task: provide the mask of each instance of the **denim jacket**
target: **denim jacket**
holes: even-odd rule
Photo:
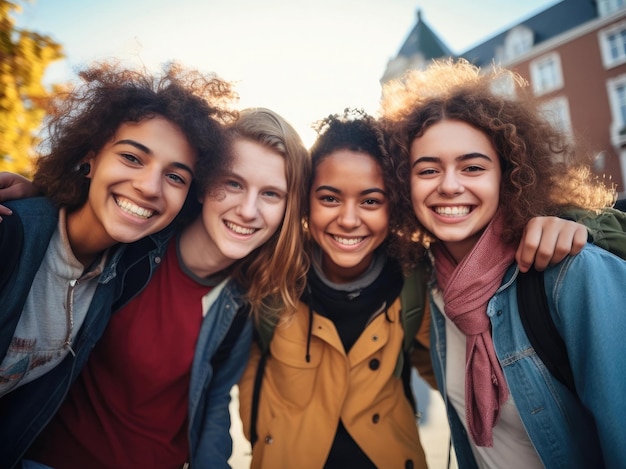
[[[54,370],[0,398],[0,459],[3,467],[13,468],[37,436],[56,412],[63,401],[71,385],[85,364],[92,347],[102,335],[110,317],[112,305],[120,290],[120,280],[133,265],[130,259],[125,258],[125,245],[114,247],[103,271],[83,324],[72,346],[75,354],[69,354]],[[58,222],[58,211],[46,198],[34,198],[13,201],[7,204],[14,212],[0,224],[0,253],[6,253],[12,246],[6,244],[18,233],[23,243],[20,255],[0,293],[0,353],[4,354],[11,339],[34,277],[41,263]],[[156,267],[171,235],[171,230],[167,229],[139,242],[144,250],[149,249],[150,266],[150,271]],[[7,268],[6,264],[0,263],[0,269]]]
[[[626,448],[623,423],[626,419],[626,361],[623,356],[626,337],[626,261],[588,243],[581,253],[547,269],[544,278],[551,314],[567,348],[577,391],[575,395],[551,375],[531,346],[520,320],[516,296],[517,265],[509,267],[500,287],[488,303],[487,313],[491,323],[494,347],[522,422],[544,466],[551,468],[626,467]],[[477,468],[466,433],[458,415],[445,395],[445,376],[446,354],[445,320],[437,306],[431,301],[432,320],[431,335],[431,352],[436,378],[445,401],[459,468]]]
[[[189,422],[190,464],[193,469],[202,468],[229,468],[228,461],[232,452],[232,440],[230,434],[230,417],[229,406],[231,389],[238,381],[248,361],[252,339],[252,320],[247,320],[227,359],[214,371],[211,360],[228,331],[238,310],[244,305],[243,292],[236,282],[227,279],[223,281],[203,298],[203,309],[206,313],[201,326],[192,366],[189,400]]]

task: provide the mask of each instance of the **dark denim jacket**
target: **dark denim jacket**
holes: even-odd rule
[[[70,354],[55,368],[43,376],[18,388],[0,399],[0,461],[3,468],[14,467],[37,436],[57,411],[72,384],[85,364],[92,348],[101,337],[110,318],[113,302],[121,295],[121,283],[128,272],[147,256],[150,260],[149,264],[143,263],[144,279],[136,278],[133,284],[138,288],[143,288],[160,261],[173,230],[169,228],[127,247],[123,245],[114,247],[102,273],[84,322],[73,345],[74,355]],[[6,204],[13,210],[13,215],[4,219],[0,226],[0,271],[5,274],[10,270],[0,294],[0,355],[4,356],[12,337],[34,277],[41,263],[58,222],[58,210],[45,198],[34,198],[14,201]],[[8,265],[5,261],[10,253],[15,251],[15,237],[22,237],[23,244],[16,265]],[[124,292],[132,297],[132,292],[127,288]]]

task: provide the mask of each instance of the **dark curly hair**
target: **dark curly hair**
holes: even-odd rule
[[[402,218],[404,215],[400,201],[402,195],[399,190],[395,177],[396,172],[393,161],[388,153],[384,134],[378,120],[361,109],[346,108],[342,114],[333,114],[313,124],[318,136],[311,149],[312,169],[312,176],[309,181],[308,192],[310,193],[317,168],[324,159],[334,152],[344,150],[364,153],[372,157],[377,163],[382,171],[389,211],[389,234],[385,242],[388,254],[394,258],[401,259],[400,252],[402,244],[400,235],[403,224]]]
[[[90,153],[98,153],[113,137],[119,126],[126,122],[138,122],[144,119],[162,116],[180,128],[196,152],[196,175],[183,209],[190,216],[198,210],[197,195],[213,184],[214,176],[226,168],[230,161],[223,125],[234,120],[237,114],[227,108],[236,95],[229,83],[213,75],[204,75],[192,70],[186,70],[174,63],[164,65],[161,75],[153,75],[144,70],[125,69],[113,62],[101,62],[78,73],[82,82],[68,92],[57,95],[51,102],[47,119],[45,153],[35,161],[34,185],[58,206],[73,210],[86,202],[90,183],[75,168]]]
[[[489,139],[499,155],[503,173],[500,191],[500,205],[503,213],[505,230],[503,234],[505,242],[519,242],[524,227],[533,216],[556,216],[571,208],[597,209],[613,204],[614,191],[593,175],[590,168],[592,161],[591,154],[583,151],[567,136],[557,130],[543,117],[537,102],[526,91],[526,84],[518,75],[498,67],[483,71],[464,60],[435,62],[424,71],[413,70],[383,87],[382,121],[388,135],[390,152],[397,165],[397,184],[403,187],[402,205],[407,214],[413,212],[410,199],[410,146],[414,139],[422,136],[429,127],[445,119],[462,121],[483,132]],[[404,230],[415,234],[415,239],[428,243],[428,236],[414,217],[406,216]],[[498,86],[506,83],[516,85],[517,98],[497,91]]]

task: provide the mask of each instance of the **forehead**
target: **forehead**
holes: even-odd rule
[[[335,178],[340,180],[345,179],[346,183],[350,182],[355,183],[360,179],[365,180],[378,179],[383,180],[383,171],[378,161],[372,156],[366,153],[349,150],[339,150],[333,152],[326,156],[320,161],[315,170],[315,179],[326,178]]]
[[[271,185],[277,187],[286,189],[287,184],[285,159],[280,153],[266,146],[253,141],[243,139],[239,139],[233,142],[233,147],[232,151],[233,159],[232,170],[235,174],[248,179],[252,179],[257,183],[261,185]]]
[[[491,155],[496,153],[495,148],[486,134],[480,130],[462,121],[450,120],[443,120],[427,128],[423,135],[414,139],[411,145],[411,157],[412,161],[420,156],[442,156],[449,154],[456,156],[477,151]]]

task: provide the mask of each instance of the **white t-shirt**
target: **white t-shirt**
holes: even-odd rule
[[[528,469],[544,467],[524,427],[510,392],[509,397],[500,410],[499,418],[496,425],[493,429],[493,447],[480,447],[475,445],[468,433],[471,447],[478,466],[482,469],[487,468]],[[465,373],[466,351],[466,337],[450,319],[444,314],[446,325],[446,387],[445,391],[466,430],[468,430],[466,418],[465,403]],[[443,300],[441,292],[437,291],[433,294],[433,298],[439,309],[443,312]]]

